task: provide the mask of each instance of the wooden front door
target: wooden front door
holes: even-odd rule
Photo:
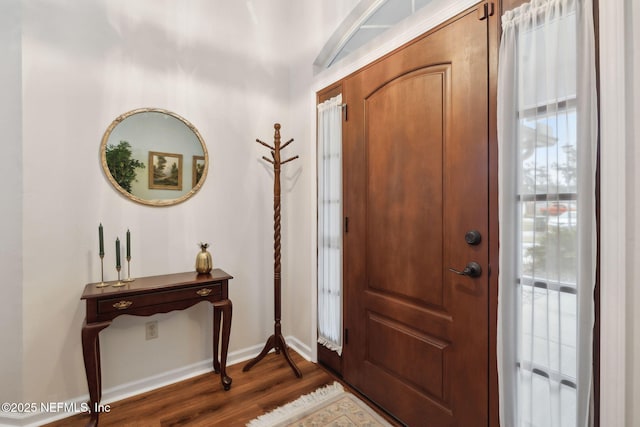
[[[345,79],[343,88],[348,107],[344,144],[345,214],[348,218],[348,229],[344,236],[345,326],[347,330],[343,371],[346,380],[409,426],[479,426],[488,424],[489,355],[488,154],[488,77],[487,20],[480,20],[475,9],[452,20],[431,33]],[[476,262],[482,271],[478,277],[456,274],[450,268],[462,273],[469,262]],[[478,242],[472,241],[472,230],[480,236]]]

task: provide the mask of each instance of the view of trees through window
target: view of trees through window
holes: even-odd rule
[[[576,263],[577,191],[576,185],[577,173],[576,164],[577,158],[575,130],[576,110],[568,110],[562,113],[556,112],[550,117],[544,116],[529,120],[525,119],[521,121],[521,132],[522,136],[520,194],[522,209],[521,235],[522,243],[522,274],[529,277],[535,273],[536,278],[575,286]]]
[[[573,416],[576,403],[577,329],[577,301],[576,297],[577,267],[577,170],[576,111],[569,101],[558,104],[535,109],[528,118],[526,112],[520,116],[520,129],[519,194],[521,210],[520,225],[520,248],[521,330],[525,331],[520,338],[523,357],[520,361],[522,379],[532,384],[531,389],[525,388],[531,395],[520,396],[527,402],[531,399],[535,402],[549,393],[535,393],[537,383],[545,391],[550,381],[557,386],[559,395],[567,416]],[[534,405],[525,403],[522,410],[533,410]],[[533,413],[525,418],[536,419]]]

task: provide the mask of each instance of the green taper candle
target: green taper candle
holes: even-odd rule
[[[104,246],[103,231],[103,227],[101,223],[100,222],[99,229],[99,253],[100,257],[103,257],[104,255]]]
[[[127,230],[126,237],[126,255],[127,259],[130,259],[131,255],[130,248],[131,244],[130,239],[130,232],[131,231]]]
[[[118,237],[116,240],[116,268],[120,268],[121,267],[120,252],[120,242]]]

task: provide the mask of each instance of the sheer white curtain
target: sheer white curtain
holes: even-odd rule
[[[342,349],[342,209],[342,96],[338,95],[318,105],[318,135],[317,140],[318,152],[317,156],[318,162],[318,342],[341,355]]]
[[[585,426],[590,424],[590,406],[592,399],[592,336],[594,320],[594,293],[596,259],[595,188],[597,117],[593,23],[591,0],[533,0],[502,16],[503,32],[499,56],[498,117],[500,203],[500,254],[498,348],[501,425],[506,426]]]

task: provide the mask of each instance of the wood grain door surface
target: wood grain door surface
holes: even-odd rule
[[[350,226],[344,237],[345,324],[349,337],[343,356],[343,373],[346,380],[409,426],[479,426],[488,424],[489,351],[488,226],[488,77],[487,24],[472,10],[344,80],[343,93],[349,107],[344,142],[345,212]],[[481,277],[460,276],[448,269],[461,270],[473,260],[483,268]],[[464,233],[476,229],[484,238],[477,246],[466,243]]]

